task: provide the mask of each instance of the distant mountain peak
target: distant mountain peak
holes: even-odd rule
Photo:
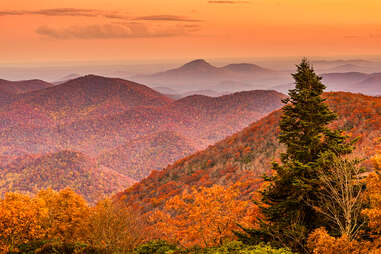
[[[230,64],[223,67],[222,68],[226,70],[237,72],[259,72],[270,71],[255,64],[245,63],[239,63],[235,64]]]
[[[72,82],[77,83],[85,83],[89,82],[93,83],[97,83],[100,85],[104,86],[111,85],[115,85],[120,82],[122,82],[126,84],[138,84],[136,83],[128,80],[120,79],[122,78],[107,77],[94,74],[87,74],[83,76],[82,76],[69,80],[62,84],[67,84]]]
[[[204,59],[196,59],[194,60],[189,62],[184,65],[197,65],[204,64],[211,65]]]
[[[197,59],[185,64],[180,68],[182,69],[186,69],[203,68],[216,68],[205,60],[203,59]]]
[[[81,77],[78,78],[82,79],[107,79],[109,78],[93,74],[88,74],[86,75],[85,75]]]
[[[13,95],[26,93],[34,91],[39,90],[53,86],[53,85],[49,83],[42,80],[36,79],[29,80],[11,81],[0,79],[0,93],[3,94]]]

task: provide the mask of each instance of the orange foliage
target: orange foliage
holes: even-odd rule
[[[308,239],[308,247],[312,250],[314,254],[364,254],[371,253],[368,243],[366,244],[353,240],[352,241],[345,235],[339,238],[332,237],[328,233],[324,228],[320,228],[311,233]],[[378,252],[372,252],[376,254]]]
[[[282,149],[277,140],[279,120],[282,111],[275,111],[241,131],[201,151],[176,162],[159,173],[149,176],[119,195],[124,197],[125,203],[143,207],[146,212],[164,204],[166,200],[174,196],[167,193],[178,193],[185,189],[193,187],[209,187],[215,184],[229,186],[238,181],[251,183],[257,181],[255,184],[251,184],[241,192],[243,201],[248,199],[251,193],[255,191],[261,184],[261,176],[265,173],[271,174],[271,161],[276,160]],[[354,138],[361,137],[355,150],[361,153],[361,157],[369,157],[374,155],[377,140],[381,135],[381,97],[374,97],[358,94],[336,92],[325,94],[329,107],[338,114],[338,120],[333,124],[335,128],[343,129]],[[171,181],[171,185],[164,189],[160,187]],[[373,167],[370,163],[366,161],[366,166]],[[359,113],[357,115],[353,114],[356,109]]]
[[[43,227],[47,229],[47,233],[46,237],[49,239],[57,239],[69,242],[79,241],[85,238],[87,232],[85,230],[89,217],[89,207],[83,198],[71,190],[70,189],[66,189],[56,192],[50,189],[45,190],[41,190],[36,197],[44,202],[44,208],[47,212],[47,215],[42,222]]]
[[[12,193],[7,193],[4,199],[0,200],[0,251],[7,252],[15,249],[18,244],[27,242],[34,239],[40,239],[45,236],[46,230],[42,225],[41,221],[47,217],[47,212],[44,206],[44,202],[37,198],[31,198],[22,194]]]
[[[86,200],[93,203],[107,195],[112,194],[129,186],[133,183],[133,180],[121,174],[109,169],[103,167],[99,167],[94,160],[82,153],[78,152],[64,150],[59,152],[45,154],[41,156],[23,156],[18,158],[11,163],[7,165],[5,169],[0,170],[0,178],[5,180],[0,182],[0,195],[7,192],[37,193],[39,189],[51,188],[55,190],[63,189],[69,187],[78,193],[84,196]]]
[[[368,176],[367,183],[367,194],[369,198],[371,207],[368,209],[366,209],[362,212],[369,217],[369,226],[376,236],[377,234],[381,242],[381,237],[379,236],[381,232],[381,178],[380,174],[381,156],[381,151],[374,157],[374,161],[377,167],[376,173],[372,173]]]
[[[372,241],[368,241],[350,240],[345,234],[339,238],[336,238],[329,235],[327,231],[323,228],[318,229],[311,233],[308,240],[308,247],[312,250],[314,254],[348,254],[352,253],[359,254],[377,254],[381,253],[381,239],[380,235],[381,231],[381,177],[379,174],[380,166],[380,152],[373,159],[376,166],[377,173],[372,173],[366,178],[367,188],[367,195],[370,201],[370,208],[363,210],[363,214],[369,218],[368,225],[370,229],[370,236],[373,238]]]
[[[0,253],[11,251],[17,251],[17,247],[21,244],[26,244],[31,241],[50,241],[52,240],[64,243],[83,243],[112,252],[125,253],[129,251],[145,240],[149,239],[150,234],[145,231],[147,223],[146,217],[142,216],[135,211],[120,204],[107,200],[100,202],[94,207],[89,207],[82,197],[69,189],[65,189],[59,192],[49,189],[41,191],[33,197],[17,193],[7,193],[4,199],[0,200]]]
[[[240,130],[259,118],[281,106],[280,100],[286,96],[274,91],[247,91],[216,98],[193,96],[174,101],[148,87],[125,80],[89,75],[47,89],[43,89],[12,98],[9,102],[0,103],[0,157],[8,154],[21,156],[29,153],[42,154],[63,150],[81,151],[100,160],[100,164],[111,168],[136,180],[140,180],[148,175],[152,169],[161,169],[181,158],[218,141]]]
[[[103,249],[110,250],[117,249],[122,253],[126,253],[140,244],[145,240],[150,239],[150,232],[147,232],[146,227],[147,222],[146,217],[140,215],[135,211],[119,203],[113,203],[111,200],[107,199],[100,202],[94,207],[90,209],[90,214],[86,240],[91,245]]]
[[[193,146],[192,141],[172,131],[163,131],[150,135],[146,135],[141,138],[136,139],[103,153],[97,157],[99,163],[131,177],[136,180],[140,180],[147,176],[154,170],[160,170],[169,164],[190,154],[196,151],[195,147]]]
[[[157,228],[163,238],[180,244],[187,247],[196,245],[203,246],[213,246],[221,244],[225,240],[233,238],[233,230],[239,230],[238,223],[244,226],[252,226],[251,222],[257,211],[250,201],[244,201],[238,200],[239,192],[236,187],[231,187],[227,188],[217,185],[207,188],[203,187],[198,190],[194,188],[189,192],[185,191],[182,195],[178,195],[167,201],[163,210],[156,211],[152,217],[154,224],[154,228]]]
[[[69,242],[80,241],[86,235],[85,226],[88,220],[89,209],[85,201],[78,195],[69,189],[56,192],[49,189],[40,191],[35,197],[30,197],[26,195],[15,193],[7,193],[4,199],[0,200],[0,246],[3,246],[3,251],[10,250],[15,250],[17,245],[33,240],[41,240],[54,239]]]

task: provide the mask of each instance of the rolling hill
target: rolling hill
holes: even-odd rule
[[[153,90],[143,85],[121,79],[107,78],[93,75],[89,75],[77,79],[71,80],[63,84],[19,95],[10,102],[0,107],[0,116],[3,120],[0,124],[0,130],[6,133],[18,131],[18,135],[24,136],[42,132],[37,130],[45,129],[49,127],[53,127],[59,124],[66,124],[77,120],[106,115],[120,113],[137,106],[161,106],[172,102],[172,100]],[[8,134],[11,138],[16,135]]]
[[[178,68],[165,71],[149,75],[139,75],[131,78],[134,80],[148,84],[152,86],[163,86],[182,91],[187,92],[194,90],[209,90],[207,89],[217,90],[217,92],[225,92],[224,88],[219,88],[219,84],[223,82],[240,83],[259,83],[265,80],[273,79],[278,80],[279,76],[279,73],[259,66],[254,64],[245,63],[231,64],[221,67],[217,67],[209,63],[202,59],[198,59],[185,64]],[[239,91],[241,87],[236,87],[236,89],[232,89],[232,91]],[[253,86],[249,86],[249,90],[253,90]]]
[[[2,79],[0,79],[0,106],[5,103],[9,103],[15,96],[16,95],[30,92],[46,88],[53,86],[53,85],[44,81],[36,79],[32,80],[14,81],[10,81]]]
[[[183,93],[177,93],[177,92],[172,90],[172,93],[162,93],[164,94],[168,97],[177,100],[190,96],[195,95],[202,95],[212,97],[217,97],[225,95],[230,94],[229,92],[219,92],[212,90],[195,90]],[[164,89],[161,90],[165,91]]]
[[[14,81],[10,81],[2,79],[0,79],[0,91],[9,95],[13,95],[27,93],[32,91],[39,90],[45,88],[52,87],[53,85],[47,82],[40,80],[36,79],[32,80]]]
[[[281,92],[287,92],[287,90],[293,87],[291,78],[288,71],[276,71],[264,68],[255,64],[243,63],[233,64],[229,64],[225,66],[217,67],[209,63],[202,59],[198,59],[185,64],[181,67],[149,75],[141,75],[132,77],[132,79],[149,85],[153,87],[165,87],[171,89],[176,90],[178,94],[199,90],[212,90],[219,93],[228,91],[231,92],[260,89],[276,89]],[[379,65],[375,63],[355,59],[353,60],[321,61],[314,62],[328,88],[328,91],[343,91],[367,94],[372,96],[381,94],[381,84],[378,77]],[[173,98],[180,98],[180,96],[175,96],[171,93]]]
[[[99,163],[115,170],[123,174],[131,176],[133,179],[140,180],[148,176],[151,170],[160,170],[166,167],[171,163],[188,155],[196,151],[196,150],[191,141],[171,131],[163,131],[155,134],[145,136],[136,140],[131,141],[109,151],[104,152],[97,158]]]
[[[71,80],[74,79],[81,77],[82,76],[76,73],[72,73],[67,75],[66,75],[53,82],[54,85],[59,85]]]
[[[51,188],[55,190],[63,189],[69,187],[86,198],[89,202],[93,202],[101,198],[121,190],[134,183],[134,180],[105,167],[98,167],[95,161],[81,153],[70,151],[60,151],[60,152],[41,155],[29,155],[17,158],[12,162],[4,167],[0,172],[0,196],[4,195],[5,192],[14,191],[25,193],[34,193],[41,189]]]
[[[376,96],[381,95],[381,73],[374,73],[370,74],[358,72],[337,72],[333,73],[325,73],[321,75],[324,83],[327,87],[327,91],[342,91],[349,92],[362,93],[367,95]],[[282,92],[286,92],[295,85],[291,83],[287,83],[289,84],[280,85],[273,87],[273,89]]]
[[[146,135],[168,130],[173,131],[190,140],[196,145],[197,150],[205,147],[245,127],[249,123],[282,106],[280,100],[286,96],[274,91],[249,91],[215,98],[204,96],[190,96],[161,107],[138,107],[132,108],[122,113],[93,118],[88,118],[51,129],[50,132],[44,134],[45,141],[53,136],[59,136],[66,147],[71,146],[77,150],[89,152],[93,155],[97,154],[100,150],[109,149],[142,137]]]
[[[27,108],[32,108],[34,112],[38,112],[45,115],[53,121],[67,120],[70,118],[80,118],[89,114],[96,115],[121,112],[129,108],[142,105],[147,106],[161,106],[167,104],[172,100],[145,86],[132,82],[120,79],[112,78],[108,78],[92,75],[86,76],[71,80],[63,84],[21,95],[12,103],[4,107],[0,107],[0,114],[5,111],[9,112],[16,109],[16,112],[10,112],[13,114],[25,115],[31,113]]]
[[[265,173],[269,173],[271,166],[271,161],[277,159],[282,149],[277,140],[279,119],[281,115],[281,109],[265,117],[239,132],[204,150],[180,160],[161,171],[153,171],[151,175],[115,197],[135,206],[141,207],[148,211],[162,204],[167,199],[193,186],[209,186],[216,184],[228,185],[238,182],[242,182],[243,198],[249,198],[249,194],[258,187],[261,181],[259,177]],[[351,136],[360,138],[357,144],[357,152],[366,157],[372,156],[375,152],[375,148],[381,134],[381,98],[341,92],[342,93],[325,93],[330,108],[339,114],[339,119],[334,123],[333,127],[342,129]]]
[[[322,74],[323,79],[327,84],[327,85],[330,90],[353,91],[369,95],[381,95],[381,73],[375,73],[369,74],[357,72],[348,72],[344,73],[334,73]]]
[[[225,73],[223,69],[218,68],[214,66],[202,59],[198,59],[185,64],[182,66],[178,68],[150,75],[149,77],[156,78],[181,78],[179,79],[187,78],[191,78],[192,76],[197,78],[200,77],[205,77],[212,78],[219,77],[219,75],[224,75]]]
[[[232,134],[281,106],[281,100],[286,95],[273,91],[248,91],[214,98],[206,96],[191,96],[175,101],[145,86],[125,80],[89,75],[56,86],[20,95],[12,102],[0,107],[0,132],[0,157],[2,161],[8,161],[8,156],[21,156],[31,154],[55,153],[64,150],[78,151],[97,159],[103,153],[115,154],[104,160],[117,171],[126,173],[130,177],[140,179],[148,174],[153,169],[159,169],[183,156],[204,148]],[[173,135],[167,135],[169,142],[167,146],[161,145],[161,151],[155,154],[168,155],[166,159],[157,160],[143,149],[153,149],[157,133],[177,133]],[[123,162],[129,152],[134,155],[130,162],[131,169],[126,170]],[[115,150],[119,148],[127,150],[127,153],[119,153]],[[116,168],[123,165],[124,169]],[[132,147],[127,149],[126,144]]]
[[[357,88],[362,90],[365,92],[364,93],[377,95],[381,95],[381,73],[374,73],[370,75],[365,79],[355,84]]]
[[[334,73],[330,73],[322,74],[323,80],[327,81],[326,82],[343,84],[346,83],[354,83],[359,82],[366,79],[368,76],[368,74],[359,72],[338,72]]]

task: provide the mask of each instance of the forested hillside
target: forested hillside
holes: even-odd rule
[[[277,140],[277,136],[279,132],[279,120],[282,111],[278,110],[252,124],[245,129],[202,151],[180,160],[160,172],[155,171],[148,177],[122,193],[118,194],[116,198],[124,200],[128,203],[144,207],[147,211],[160,204],[169,198],[193,186],[210,186],[214,184],[229,185],[238,182],[243,182],[244,193],[251,193],[259,186],[260,176],[266,173],[270,173],[272,161],[277,159],[282,149]],[[375,154],[377,143],[381,134],[381,98],[349,93],[325,93],[329,107],[338,114],[339,118],[333,124],[335,128],[342,129],[353,138],[359,138],[355,151],[367,158]]]
[[[172,162],[182,158],[196,151],[196,147],[192,145],[192,141],[185,138],[171,131],[163,131],[158,133],[157,133],[140,138],[124,144],[101,154],[97,159],[98,163],[111,168],[123,174],[129,175],[135,179],[140,180],[148,176],[151,170],[160,170]]]
[[[69,151],[60,151],[60,152],[41,155],[40,156],[32,155],[28,155],[17,158],[0,170],[0,195],[2,196],[7,192],[35,193],[42,189],[51,188],[55,190],[60,190],[68,187],[80,194],[89,202],[93,202],[119,191],[135,182],[134,180],[109,168],[97,166],[95,161],[82,153]]]
[[[110,194],[125,189],[133,182],[148,176],[153,169],[159,170],[178,160],[210,145],[238,131],[272,111],[279,108],[285,95],[274,91],[264,91],[260,90],[243,92],[218,97],[198,96],[189,96],[176,101],[146,86],[129,81],[116,78],[109,78],[93,75],[82,76],[55,86],[39,81],[5,82],[1,83],[16,94],[8,97],[10,100],[0,104],[0,166],[3,170],[2,192],[17,190],[34,193],[38,188],[52,187],[58,190],[68,186],[82,194],[91,201],[101,197],[100,193]],[[49,162],[42,172],[47,177],[43,179],[36,176],[40,166],[23,166],[16,169],[12,166],[17,160],[30,157],[52,159],[45,156],[55,155],[67,157],[66,151],[74,151],[82,155],[77,158],[70,156],[65,159],[76,162],[73,170],[82,169],[77,163],[93,169],[88,172],[89,178],[83,177],[61,181],[56,175],[61,174],[66,175],[71,171],[69,162],[67,167],[57,166]],[[121,174],[120,180],[110,190],[109,179],[117,179],[116,172]],[[11,169],[18,174],[10,175]],[[28,183],[21,187],[21,182]],[[93,163],[90,167],[89,160]],[[93,175],[99,175],[99,179]]]

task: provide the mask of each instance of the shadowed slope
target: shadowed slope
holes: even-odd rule
[[[190,154],[196,151],[190,140],[187,139],[171,131],[163,131],[152,135],[148,135],[124,144],[116,148],[101,154],[98,158],[99,163],[138,180],[148,176],[151,170],[160,170],[169,164]]]
[[[134,183],[134,180],[105,167],[98,167],[93,160],[81,153],[69,151],[63,151],[55,153],[47,154],[39,156],[22,156],[6,166],[0,173],[1,178],[0,191],[2,195],[6,192],[12,192],[17,191],[27,193],[36,193],[40,189],[51,188],[55,190],[60,190],[69,187],[78,193],[84,196],[88,201],[93,202],[118,191]]]
[[[118,194],[116,198],[120,198],[131,204],[143,207],[146,211],[161,204],[165,200],[192,186],[210,186],[214,184],[228,185],[238,182],[243,182],[243,198],[249,198],[248,194],[257,188],[259,183],[259,176],[271,170],[271,161],[278,158],[281,148],[277,140],[279,120],[282,112],[278,110],[267,116],[243,130],[202,151],[178,161],[161,172],[155,171],[148,177],[122,193]],[[381,134],[381,98],[348,93],[326,93],[327,101],[331,109],[338,113],[339,119],[334,123],[334,127],[343,129],[354,137],[361,137],[356,147],[365,156],[370,156],[375,153],[376,145]]]
[[[11,81],[0,79],[0,106],[5,103],[8,103],[14,99],[12,98],[16,95],[30,92],[46,88],[53,86],[53,85],[44,81],[35,79],[34,80],[12,81]]]

